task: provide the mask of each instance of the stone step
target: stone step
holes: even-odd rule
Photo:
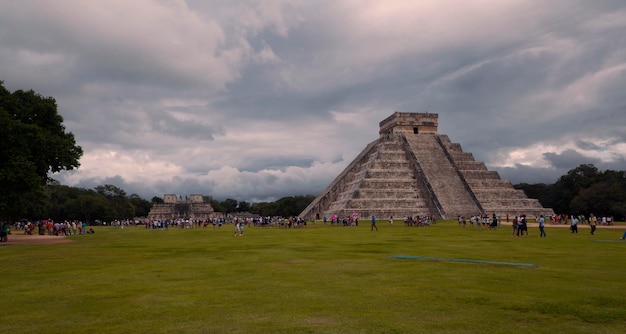
[[[464,161],[456,161],[457,167],[462,171],[474,171],[472,170],[479,171],[487,171],[487,168],[484,163],[471,160],[466,160]]]
[[[352,208],[369,208],[376,209],[399,208],[412,208],[427,207],[427,204],[422,200],[419,201],[415,199],[410,200],[390,199],[354,199],[349,202],[347,207]]]
[[[382,160],[376,162],[376,166],[380,168],[388,169],[393,170],[391,169],[405,168],[409,168],[410,166],[408,161],[407,160],[403,161],[388,161]]]
[[[512,184],[509,180],[497,179],[483,179],[485,180],[477,179],[466,179],[468,184],[474,189],[479,189],[483,188],[492,189],[499,189],[512,188]]]
[[[471,170],[467,171],[461,171],[468,182],[472,179],[478,179],[482,180],[487,179],[500,179],[500,177],[498,173],[494,171],[482,170]]]
[[[418,192],[412,187],[410,188],[384,189],[370,189],[362,188],[357,191],[356,192],[355,196],[360,197],[374,198],[400,196],[404,197],[407,196],[412,196],[417,197]]]
[[[365,173],[365,178],[370,179],[414,179],[413,173],[409,170],[399,170],[395,171],[383,170],[374,170],[370,169]]]
[[[408,180],[398,179],[394,180],[376,179],[364,179],[360,184],[362,189],[389,189],[408,188],[412,188],[416,185],[414,180]]]

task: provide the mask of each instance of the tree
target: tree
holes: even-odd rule
[[[299,215],[316,197],[312,195],[308,195],[304,196],[296,196],[284,197],[274,202],[268,202],[256,203],[252,205],[250,211],[263,216],[279,216],[286,217]]]
[[[593,164],[583,164],[571,170],[567,174],[562,176],[554,185],[554,190],[556,193],[558,199],[553,207],[556,212],[567,213],[570,211],[570,204],[572,200],[580,191],[580,190],[590,186],[593,182],[594,177],[599,174],[598,170]]]
[[[126,196],[126,192],[122,189],[113,185],[108,184],[106,185],[98,186],[95,188],[96,192],[104,196],[107,200],[114,213],[114,219],[129,219],[135,217],[135,208],[128,197]]]
[[[626,171],[616,171],[608,170],[601,172],[592,164],[583,164],[571,170],[560,178],[555,184],[517,184],[515,188],[524,190],[527,196],[538,199],[543,206],[553,208],[556,213],[571,214],[583,214],[587,216],[592,213],[598,216],[612,216],[618,219],[623,219],[626,212]]]
[[[225,213],[229,213],[238,212],[238,202],[237,200],[229,198],[219,204],[222,206],[225,211]]]
[[[90,191],[86,192],[88,193],[83,194],[77,198],[69,200],[66,206],[68,219],[85,221],[89,224],[93,223],[95,220],[110,221],[115,218],[113,210],[109,205],[106,198],[100,194]]]
[[[226,210],[219,201],[216,200],[211,198],[210,201],[211,205],[215,212],[227,213],[226,212]]]
[[[62,221],[67,219],[71,219],[69,215],[68,203],[73,200],[75,200],[87,192],[85,189],[67,186],[58,184],[58,182],[50,182],[45,188],[47,195],[49,206],[47,218],[50,218],[56,221]]]
[[[240,201],[239,204],[238,211],[241,212],[250,212],[251,204],[248,202],[244,201]]]
[[[26,92],[21,90],[11,93],[5,88],[0,80],[0,132],[4,136],[0,143],[0,201],[0,217],[11,220],[27,214],[39,214],[46,210],[47,202],[44,190],[46,183],[49,179],[49,174],[65,170],[71,170],[79,166],[79,159],[83,153],[81,147],[76,145],[74,135],[65,131],[63,124],[63,119],[57,112],[56,101],[50,97],[44,98],[31,90]]]
[[[570,211],[575,214],[586,214],[593,213],[598,216],[612,216],[618,219],[622,219],[626,210],[626,172],[606,171],[594,177],[594,183],[587,187],[580,190],[570,203]]]
[[[152,207],[152,202],[146,200],[142,198],[138,195],[137,194],[133,194],[129,196],[130,203],[134,206],[135,210],[135,216],[140,217],[147,217],[149,212]]]

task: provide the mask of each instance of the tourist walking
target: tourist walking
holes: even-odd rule
[[[371,221],[371,230],[372,232],[375,228],[376,230],[377,232],[378,230],[378,229],[376,225],[376,218],[373,214],[372,216]]]
[[[540,237],[546,237],[545,228],[545,217],[542,215],[540,215],[539,221]]]

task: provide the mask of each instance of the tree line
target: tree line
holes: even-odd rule
[[[611,216],[620,221],[626,220],[626,171],[616,171],[612,170],[600,171],[592,164],[582,164],[561,177],[553,184],[540,183],[536,184],[521,183],[513,187],[524,190],[528,197],[538,199],[542,206],[552,208],[558,214],[578,215],[583,214],[587,216],[591,213],[597,216]]]
[[[90,223],[109,222],[117,219],[122,220],[147,217],[153,205],[165,201],[156,195],[149,201],[136,194],[129,195],[122,189],[110,184],[98,186],[93,189],[87,189],[62,185],[57,182],[50,182],[45,188],[48,200],[47,204],[42,210],[38,217],[56,220],[77,220],[86,221]],[[251,204],[245,201],[239,201],[229,198],[220,202],[208,196],[204,196],[204,200],[211,203],[214,210],[223,214],[244,213],[257,214],[261,216],[281,216],[285,217],[298,215],[316,196],[310,195],[305,196],[294,196],[284,197],[276,201]]]

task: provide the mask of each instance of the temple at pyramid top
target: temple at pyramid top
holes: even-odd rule
[[[370,143],[300,215],[304,219],[315,220],[335,216],[342,217],[356,214],[364,218],[374,215],[381,218],[429,215],[438,218],[450,219],[480,214],[495,214],[499,216],[525,214],[530,216],[551,215],[553,210],[542,207],[536,199],[529,199],[522,190],[514,189],[510,181],[501,179],[497,172],[488,170],[484,163],[475,161],[472,154],[463,152],[460,144],[451,142],[447,135],[438,134],[438,114],[397,112],[380,122],[379,138]]]
[[[413,134],[426,133],[431,133],[438,134],[438,114],[428,113],[419,113],[395,112],[393,114],[379,123],[380,129],[379,133],[381,137],[391,135],[397,133]]]

